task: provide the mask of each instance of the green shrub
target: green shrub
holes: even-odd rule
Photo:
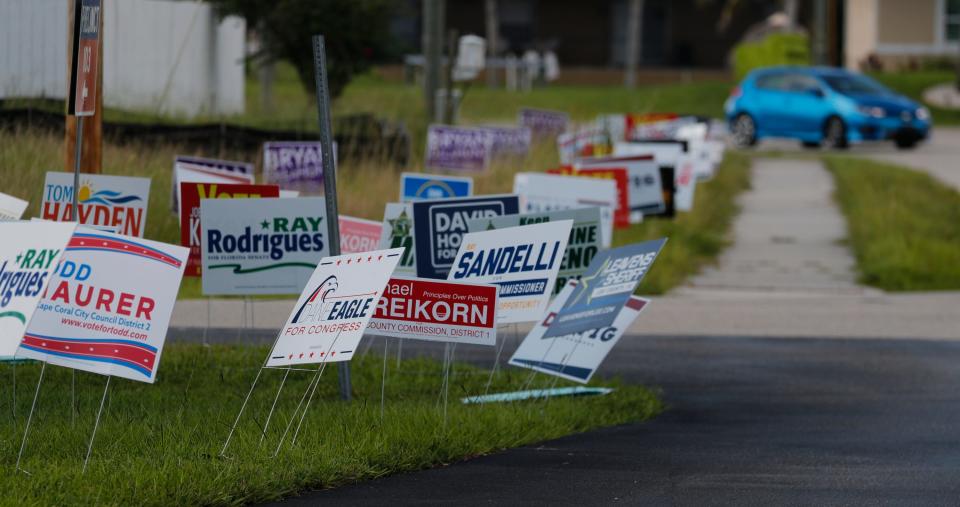
[[[779,65],[807,65],[811,63],[808,38],[806,34],[800,33],[778,33],[769,35],[760,41],[744,42],[734,47],[733,60],[734,71],[737,79],[741,79],[752,70],[756,68]]]

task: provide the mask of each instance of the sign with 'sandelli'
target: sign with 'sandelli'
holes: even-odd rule
[[[408,203],[386,203],[380,245],[380,249],[403,248],[404,252],[401,256],[394,273],[394,277],[403,278],[409,278],[416,277],[415,250],[415,238],[413,222],[413,212],[412,205]]]
[[[584,208],[502,216],[485,219],[471,220],[468,225],[470,232],[475,232],[566,220],[573,220],[573,224],[553,291],[554,295],[558,294],[568,281],[578,279],[586,270],[590,262],[602,247],[600,208]]]
[[[143,237],[146,223],[150,184],[150,179],[146,178],[84,174],[80,178],[80,186],[77,197],[78,203],[78,216],[80,224],[99,229],[107,229],[126,235]],[[62,221],[72,221],[74,178],[73,173],[55,172],[47,172],[43,192],[41,218],[45,220]]]
[[[352,217],[340,214],[339,219],[340,247],[343,254],[353,253],[366,252],[378,249],[382,234],[383,224],[379,222]]]
[[[0,221],[0,237],[5,238],[0,244],[0,358],[13,356],[44,292],[76,226],[73,222],[61,223],[37,221],[31,222]]]
[[[564,256],[573,221],[563,220],[466,234],[447,280],[494,284],[498,287],[498,299],[497,324],[537,321],[545,310]]]
[[[329,253],[324,198],[319,197],[280,199],[201,199],[201,238],[202,286],[204,295],[298,294],[320,260]]]
[[[570,281],[551,304],[544,318],[536,324],[509,360],[510,365],[531,369],[581,383],[588,383],[603,361],[625,332],[650,301],[636,296],[631,296],[623,306],[619,309],[613,322],[607,326],[592,328],[550,338],[543,336],[551,326],[559,309],[567,302],[578,282]]]
[[[518,197],[514,195],[493,195],[480,197],[412,202],[414,223],[416,234],[416,256],[417,276],[423,278],[445,279],[460,248],[463,236],[468,230],[468,220],[518,213],[519,207]]]
[[[405,202],[471,196],[473,188],[473,178],[404,172],[401,177],[400,201]]]
[[[16,356],[44,361],[61,366],[149,383],[155,381],[170,319],[189,252],[187,248],[79,227],[72,237],[20,345]]]
[[[171,188],[172,212],[179,212],[179,184],[185,182],[244,184],[254,184],[254,164],[245,162],[179,155],[174,158],[173,175]]]
[[[352,358],[401,254],[402,249],[390,249],[357,254],[352,254],[323,258],[311,275],[303,291],[281,331],[267,362],[267,367],[328,362],[347,361]]]
[[[444,281],[416,279],[394,279],[389,281],[367,327],[368,334],[400,338],[494,346],[496,342],[497,287],[490,285],[469,284]]]
[[[28,205],[27,201],[0,192],[0,221],[6,221],[19,220],[22,216]]]
[[[274,198],[279,197],[279,188],[275,185],[222,184],[214,183],[181,183],[180,194],[182,198],[179,213],[180,219],[181,245],[190,248],[190,253],[185,272],[185,276],[191,276],[195,277],[201,275],[201,239],[200,200],[205,199],[246,198]]]
[[[567,302],[558,312],[550,327],[545,334],[546,338],[607,327],[611,325],[620,309],[633,293],[638,285],[650,268],[668,239],[662,238],[602,251],[595,257],[575,288]]]

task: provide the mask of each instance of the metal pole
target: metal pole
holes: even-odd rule
[[[497,6],[497,0],[485,0],[485,18],[487,41],[487,55],[486,76],[487,86],[490,88],[496,88],[497,84],[497,69],[491,66],[493,59],[497,57],[498,49],[497,45],[499,29]]]
[[[277,404],[279,398],[286,381],[291,370],[292,369],[288,367],[283,377],[280,385],[277,391],[275,398],[273,402],[269,413],[264,425],[261,436],[260,441],[261,446],[262,444],[269,426]]]
[[[628,11],[626,33],[627,38],[625,48],[625,63],[624,86],[628,88],[634,88],[636,84],[636,67],[639,59],[640,43],[640,35],[642,14],[643,0],[630,0],[628,6]]]
[[[328,234],[329,252],[331,256],[340,255],[340,240],[339,231],[336,178],[332,140],[331,112],[325,51],[325,41],[323,35],[313,35],[313,46],[320,138],[321,145]],[[339,362],[338,367],[338,375],[341,399],[348,401],[351,399],[351,382],[349,362]]]
[[[86,468],[89,461],[92,450],[92,448],[99,424],[110,384],[112,377],[108,375],[101,401],[95,422],[95,424],[88,446],[87,452],[82,469],[82,474],[85,473]]]
[[[32,405],[25,428],[20,450],[19,451],[15,469],[17,470],[21,470],[20,465],[32,420],[33,413],[34,413],[38,398],[43,377],[47,363],[43,362],[40,374],[38,380]],[[25,473],[29,473],[24,470]]]

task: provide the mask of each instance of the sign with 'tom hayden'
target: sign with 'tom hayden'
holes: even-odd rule
[[[145,227],[150,184],[150,179],[146,178],[85,174],[81,176],[80,187],[77,198],[79,224],[132,236],[143,237]],[[47,172],[43,192],[41,218],[45,220],[62,221],[72,221],[74,174],[59,172]]]

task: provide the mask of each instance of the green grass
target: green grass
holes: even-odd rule
[[[960,290],[960,194],[924,173],[893,165],[856,158],[831,156],[825,158],[826,166],[834,176],[837,186],[835,196],[847,219],[850,243],[857,260],[862,283],[891,291]]]
[[[104,377],[78,372],[79,411],[75,425],[71,423],[69,370],[48,366],[22,466],[32,474],[14,473],[14,464],[40,366],[17,365],[16,424],[12,419],[10,378],[12,365],[0,365],[0,461],[6,469],[0,475],[3,505],[187,505],[238,504],[273,500],[309,489],[325,488],[438,465],[599,427],[644,420],[661,411],[659,400],[647,389],[610,383],[617,390],[608,396],[465,407],[458,402],[459,396],[482,393],[488,370],[456,363],[452,374],[447,425],[437,402],[441,379],[439,362],[425,359],[408,359],[398,368],[392,358],[388,363],[385,415],[379,416],[381,358],[369,354],[352,361],[355,400],[347,404],[337,400],[335,364],[326,371],[295,446],[284,445],[275,459],[271,457],[311,375],[307,372],[291,372],[262,446],[259,433],[284,372],[266,369],[225,458],[217,457],[243,399],[267,351],[260,347],[215,347],[211,349],[183,344],[167,346],[156,385],[114,379],[88,469],[81,476],[81,466],[103,387]],[[527,370],[508,369],[496,377],[491,393],[517,388],[528,377]]]
[[[925,90],[933,86],[945,83],[950,83],[956,81],[956,74],[950,71],[942,70],[918,70],[907,72],[871,74],[877,80],[891,88],[919,102],[923,102],[922,95]],[[952,110],[940,108],[924,103],[930,109],[934,125],[960,125],[960,110]]]

